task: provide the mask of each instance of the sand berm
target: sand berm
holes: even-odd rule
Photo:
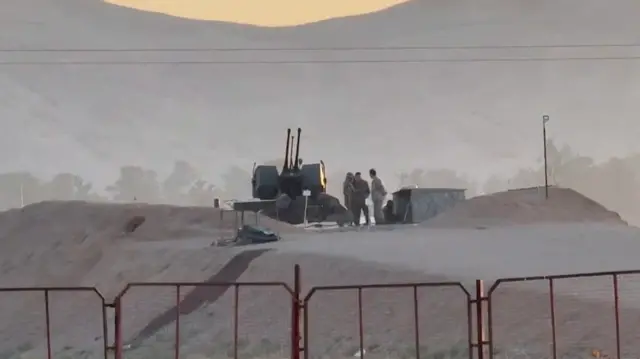
[[[0,213],[1,286],[95,286],[109,303],[129,282],[204,281],[280,281],[292,286],[294,264],[300,264],[304,294],[313,286],[376,283],[460,281],[471,294],[475,278],[489,281],[502,276],[613,269],[635,264],[637,229],[629,227],[617,214],[571,190],[552,187],[549,201],[539,189],[511,191],[471,199],[423,225],[400,227],[385,231],[312,233],[262,217],[260,223],[282,234],[283,241],[272,245],[222,248],[209,246],[212,241],[230,234],[236,223],[231,215],[221,216],[217,209],[135,204],[102,204],[79,202],[44,202]],[[596,279],[559,281],[555,295],[558,353],[562,356],[588,357],[593,349],[614,353],[615,335],[610,276]],[[494,294],[493,334],[498,357],[550,357],[550,306],[547,281],[501,285]],[[220,287],[182,287],[180,295],[181,358],[233,358],[234,290]],[[240,288],[239,292],[238,349],[239,358],[285,358],[290,355],[291,297],[283,287]],[[176,290],[171,287],[133,287],[123,296],[125,356],[132,358],[169,358],[174,355]],[[411,288],[364,290],[362,295],[365,356],[373,358],[415,358],[414,292]],[[420,354],[421,358],[466,358],[468,333],[466,295],[460,286],[417,289]],[[97,293],[51,291],[50,302],[52,347],[55,358],[98,358],[103,356],[102,307]],[[352,358],[359,348],[357,290],[315,292],[309,301],[309,356],[315,358]],[[42,292],[0,293],[0,358],[32,358],[46,356],[45,308]],[[621,278],[622,342],[624,355],[640,354],[640,342],[631,334],[640,315],[640,308],[633,296],[640,288],[632,279]],[[113,340],[113,313],[107,312],[109,342]]]

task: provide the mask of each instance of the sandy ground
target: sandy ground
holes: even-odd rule
[[[358,232],[302,233],[297,228],[264,221],[283,232],[284,241],[272,245],[231,248],[210,247],[211,237],[221,225],[212,209],[132,205],[97,205],[82,203],[44,203],[0,214],[2,244],[0,285],[96,286],[109,302],[131,281],[277,281],[292,285],[294,264],[302,265],[303,292],[307,293],[312,286],[346,284],[451,281],[461,281],[465,289],[473,293],[474,279],[484,279],[488,287],[496,278],[503,277],[631,269],[636,267],[640,230],[617,223],[591,203],[584,215],[603,218],[599,223],[546,223],[456,228],[402,227]],[[614,355],[615,333],[611,277],[582,279],[558,280],[554,285],[559,356],[587,357],[593,348]],[[551,336],[548,283],[541,281],[501,284],[493,295],[494,340],[498,357],[550,357]],[[233,357],[234,291],[222,288],[185,286],[180,289],[181,356]],[[239,289],[238,357],[284,357],[289,354],[290,296],[282,286]],[[362,294],[363,344],[370,358],[409,358],[415,356],[413,289],[365,289]],[[124,296],[124,339],[130,347],[125,356],[133,358],[169,357],[174,353],[176,290],[172,286],[131,288]],[[420,352],[422,357],[465,358],[468,335],[466,296],[460,287],[417,289]],[[308,306],[309,320],[308,350],[311,358],[350,358],[359,350],[357,290],[320,291],[310,297]],[[50,292],[50,307],[53,350],[57,357],[100,357],[103,338],[101,301],[96,293]],[[25,293],[3,293],[0,300],[0,351],[3,358],[44,354],[45,324],[43,292]],[[636,301],[640,286],[637,276],[620,277],[621,339],[624,358],[640,354],[635,325],[640,318],[640,307]],[[148,219],[135,231],[127,235],[122,229],[132,216],[143,215]],[[109,341],[113,340],[112,311],[107,312]]]

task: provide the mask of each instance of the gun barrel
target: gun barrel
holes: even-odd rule
[[[289,168],[289,160],[290,140],[291,129],[289,128],[287,129],[286,146],[284,159],[283,172],[288,170]]]
[[[294,167],[297,170],[301,169],[299,167],[300,142],[301,136],[301,128],[298,128],[297,132],[297,136],[296,153]]]
[[[295,136],[291,136],[290,141],[291,145],[290,152],[288,155],[289,163],[289,169],[293,170],[294,168],[293,157],[293,153],[294,149],[293,146],[295,138]]]

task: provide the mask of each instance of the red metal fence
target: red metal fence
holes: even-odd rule
[[[303,332],[304,344],[301,348],[304,354],[304,359],[309,359],[309,326],[310,322],[309,317],[310,308],[309,304],[315,293],[322,292],[347,291],[356,291],[357,295],[358,344],[360,356],[365,356],[366,354],[364,346],[363,299],[365,291],[380,289],[411,289],[413,300],[413,327],[416,358],[420,358],[420,335],[419,310],[420,304],[418,298],[418,292],[419,288],[433,288],[452,287],[460,290],[460,294],[465,298],[467,305],[467,321],[466,323],[468,335],[467,339],[469,352],[469,359],[472,359],[472,318],[471,314],[472,310],[472,304],[471,295],[463,285],[459,282],[423,282],[421,283],[406,283],[382,284],[329,286],[320,286],[312,287],[308,293],[304,298],[301,306],[303,309]]]
[[[547,293],[531,300],[528,306],[539,305],[546,295],[548,317],[543,318],[548,332],[546,338],[536,338],[542,348],[548,342],[548,352],[535,353],[556,359],[568,354],[586,354],[598,358],[638,357],[638,349],[627,348],[623,353],[621,334],[621,286],[622,278],[640,274],[640,270],[601,272],[529,277],[505,278],[495,281],[488,291],[487,296],[481,296],[487,304],[486,312],[488,319],[486,327],[488,354],[493,359],[498,353],[497,346],[500,342],[495,337],[496,324],[494,318],[498,310],[505,306],[496,303],[496,291],[508,285],[533,285],[540,284],[546,287]],[[630,332],[636,332],[637,314],[631,314],[627,319],[631,322],[627,327]],[[560,340],[560,330],[564,331],[563,336],[569,344],[559,354]],[[577,323],[572,319],[580,310],[589,312]],[[637,335],[634,333],[628,342],[630,347]],[[582,330],[566,328],[570,323]],[[573,335],[578,332],[589,333],[580,337]],[[613,305],[603,304],[602,299],[611,301]],[[590,279],[580,287],[579,282],[584,279]],[[557,309],[560,303],[564,304],[565,310]],[[636,288],[626,288],[637,291],[640,295],[640,287]],[[630,297],[633,302],[638,302],[639,298]],[[482,358],[484,351],[480,351],[478,356]],[[580,302],[576,301],[576,297],[580,297]],[[530,318],[529,325],[534,326]],[[576,349],[584,352],[576,353]]]
[[[174,308],[166,313],[169,315],[173,314],[173,320],[175,328],[174,346],[174,357],[179,358],[181,345],[180,334],[181,325],[180,316],[184,313],[182,309],[184,305],[192,306],[187,311],[192,311],[209,300],[201,295],[200,297],[190,301],[182,296],[182,289],[186,287],[195,287],[196,289],[189,294],[198,296],[197,289],[208,288],[218,288],[221,295],[229,289],[233,287],[233,304],[231,310],[233,314],[232,326],[233,336],[233,358],[238,359],[239,319],[239,292],[241,287],[272,287],[281,288],[291,296],[292,304],[292,309],[299,294],[287,284],[283,282],[231,282],[227,283],[193,282],[145,282],[143,283],[130,283],[117,295],[114,301],[115,314],[114,318],[115,326],[115,340],[114,344],[115,358],[119,359],[123,357],[123,350],[125,343],[123,336],[122,324],[124,315],[122,302],[125,300],[126,295],[132,288],[139,287],[156,287],[173,288],[175,292]],[[160,322],[157,328],[151,328],[157,330],[169,324]],[[291,336],[293,344],[294,341],[296,330],[292,330]],[[293,316],[292,321],[297,324],[297,317]],[[293,309],[290,313],[297,313]]]
[[[51,317],[52,315],[50,294],[63,292],[72,293],[88,293],[96,296],[102,309],[101,315],[101,330],[103,357],[107,359],[108,353],[107,307],[104,297],[99,290],[93,287],[16,287],[8,288],[0,288],[0,295],[11,293],[19,294],[38,293],[42,293],[42,304],[44,311],[44,331],[42,334],[44,337],[46,355],[49,359],[53,358],[52,332]],[[2,304],[0,308],[4,307]]]
[[[43,292],[43,300],[45,329],[43,334],[48,359],[53,358],[51,325],[50,292],[71,292],[92,293],[96,295],[102,308],[102,343],[105,359],[112,350],[116,359],[123,359],[123,349],[131,339],[123,336],[123,320],[128,314],[123,311],[123,304],[132,288],[149,287],[173,288],[174,294],[173,308],[160,317],[157,326],[166,327],[166,316],[172,316],[171,323],[175,328],[175,336],[173,344],[173,357],[180,358],[180,315],[195,303],[183,298],[184,287],[205,288],[219,288],[220,294],[232,289],[233,296],[231,312],[233,319],[232,357],[238,359],[239,333],[241,329],[238,323],[240,302],[238,293],[242,287],[261,287],[280,288],[290,299],[290,318],[291,359],[309,359],[310,339],[310,304],[319,292],[356,292],[356,298],[359,357],[366,356],[364,341],[365,333],[363,321],[367,314],[363,310],[363,298],[371,291],[379,289],[406,289],[412,293],[413,337],[416,358],[421,358],[421,329],[418,311],[422,304],[418,297],[418,291],[422,289],[451,288],[457,291],[466,304],[465,322],[460,324],[465,326],[469,359],[479,359],[500,357],[500,345],[495,342],[501,338],[495,333],[499,325],[496,321],[502,305],[497,304],[498,290],[508,285],[541,284],[548,290],[548,294],[530,294],[527,300],[519,300],[518,304],[523,306],[503,315],[512,318],[522,314],[523,322],[514,325],[525,328],[536,323],[526,315],[533,314],[533,306],[548,305],[548,317],[543,318],[549,331],[546,340],[536,333],[541,352],[535,354],[549,356],[555,359],[564,354],[559,352],[558,330],[563,327],[573,313],[561,314],[557,307],[558,303],[568,304],[570,311],[576,310],[575,293],[571,291],[559,294],[558,284],[563,280],[574,280],[584,278],[600,278],[601,283],[585,285],[592,293],[595,287],[610,283],[611,289],[608,295],[613,302],[610,307],[587,304],[586,309],[593,316],[606,314],[607,310],[611,316],[611,322],[596,318],[596,322],[604,334],[609,334],[610,350],[600,338],[586,338],[593,341],[590,352],[594,357],[622,358],[631,351],[623,349],[621,338],[621,319],[620,290],[621,277],[640,274],[640,270],[532,277],[506,278],[495,281],[485,294],[482,281],[476,281],[475,291],[470,291],[460,282],[401,283],[333,286],[319,286],[310,288],[306,295],[301,295],[300,268],[295,266],[293,286],[283,282],[248,282],[214,283],[193,282],[155,283],[130,283],[117,295],[112,303],[106,303],[104,296],[95,288],[83,287],[46,287],[0,288],[0,293]],[[512,336],[510,340],[517,341],[524,338],[514,337],[514,326],[504,329]],[[115,337],[111,346],[109,341],[109,324],[113,325]],[[114,309],[113,322],[108,316],[107,309]],[[595,303],[600,298],[585,298]],[[559,315],[564,315],[562,323],[557,320]],[[548,347],[548,354],[544,354],[544,347]],[[635,321],[629,328],[634,331]],[[576,325],[586,325],[582,321]]]

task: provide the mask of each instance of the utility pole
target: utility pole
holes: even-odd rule
[[[546,125],[549,120],[549,116],[547,115],[543,115],[542,119],[543,135],[543,153],[544,161],[545,193],[545,199],[549,199],[548,184],[548,172],[547,149],[547,142],[546,129]]]

